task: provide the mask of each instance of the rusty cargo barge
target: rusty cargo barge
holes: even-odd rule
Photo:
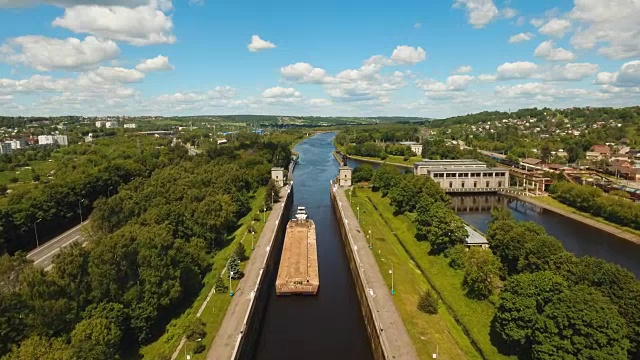
[[[319,287],[319,276],[317,256],[316,236],[315,225],[313,221],[309,219],[304,207],[298,207],[295,218],[290,221],[287,225],[283,249],[276,281],[276,295],[316,295]]]

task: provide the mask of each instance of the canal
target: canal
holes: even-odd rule
[[[272,284],[257,346],[257,359],[372,359],[373,357],[344,247],[329,197],[330,181],[338,175],[338,165],[332,154],[334,133],[324,133],[305,140],[297,145],[294,150],[300,154],[300,161],[295,170],[294,181],[294,200],[291,217],[297,206],[306,206],[310,218],[316,223],[320,286],[318,295],[306,297],[277,297]]]
[[[492,207],[501,205],[507,206],[517,221],[531,221],[544,227],[548,233],[558,239],[563,245],[566,250],[578,256],[590,256],[606,260],[619,265],[634,273],[636,277],[640,279],[640,245],[634,243],[593,227],[525,202],[493,194],[494,195],[457,195],[452,197],[452,204],[458,215],[465,221],[481,231],[485,232],[491,217],[490,212]],[[361,162],[348,158],[348,165],[352,167],[356,166]],[[411,169],[399,167],[400,171],[411,171]],[[376,168],[380,166],[377,164],[371,164]]]

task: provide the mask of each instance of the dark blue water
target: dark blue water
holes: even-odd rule
[[[329,182],[338,175],[338,165],[332,154],[334,132],[315,136],[298,144],[294,150],[300,154],[300,161],[294,172],[294,201],[291,217],[296,206],[306,206],[310,217],[316,224],[320,285],[318,296],[300,297],[277,297],[272,286],[258,344],[257,359],[366,359],[373,358],[358,300],[344,247],[330,201],[329,192],[330,186]]]

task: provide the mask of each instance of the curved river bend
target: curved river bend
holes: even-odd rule
[[[307,297],[277,297],[272,284],[256,352],[258,359],[303,359],[307,360],[320,359],[372,359],[373,357],[344,247],[330,201],[329,192],[330,186],[329,182],[338,175],[338,165],[332,155],[334,133],[325,133],[305,140],[297,145],[294,150],[300,154],[300,161],[295,170],[294,179],[294,200],[291,217],[297,206],[306,206],[310,217],[316,224],[320,286],[318,295]],[[270,281],[275,282],[275,277]]]

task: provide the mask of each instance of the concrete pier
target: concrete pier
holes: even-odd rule
[[[268,279],[267,275],[276,272],[275,265],[277,258],[275,241],[281,238],[287,223],[289,211],[293,200],[293,186],[284,186],[280,193],[280,202],[274,204],[272,211],[256,244],[255,249],[246,265],[244,270],[245,276],[239,283],[221,326],[215,337],[207,355],[208,360],[253,358],[254,346],[256,342],[268,295]]]
[[[376,360],[389,359],[396,359],[409,360],[418,359],[418,355],[401,318],[394,304],[389,290],[383,279],[381,272],[369,247],[364,234],[350,206],[348,198],[345,193],[345,188],[339,187],[332,184],[331,193],[332,202],[341,232],[355,285],[360,302],[360,306],[371,342],[374,356]]]

